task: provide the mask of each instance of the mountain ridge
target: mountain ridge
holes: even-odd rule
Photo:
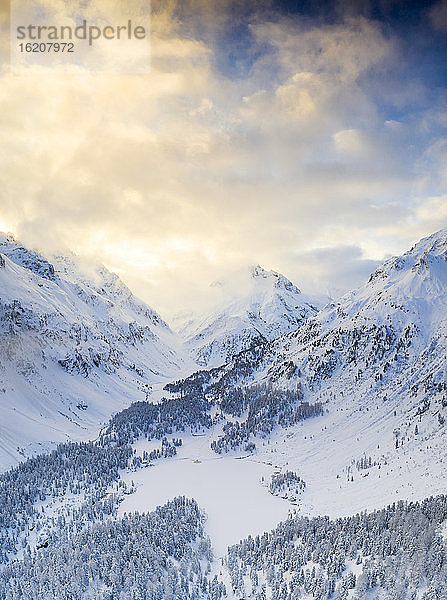
[[[162,384],[178,374],[192,372],[194,365],[184,352],[181,341],[155,311],[134,296],[115,274],[100,266],[88,273],[83,272],[76,257],[55,256],[51,261],[34,251],[27,249],[9,233],[0,237],[0,329],[2,337],[0,383],[4,414],[0,438],[0,462],[6,466],[28,454],[67,439],[85,439],[95,435],[101,424],[114,412],[139,399],[144,399],[150,386]]]
[[[159,596],[211,599],[325,597],[337,599],[441,598],[445,589],[445,568],[447,499],[445,493],[447,382],[447,244],[439,232],[400,257],[387,260],[364,285],[326,306],[291,333],[244,350],[225,364],[164,385],[165,400],[136,402],[114,416],[97,440],[82,444],[61,444],[54,452],[35,457],[0,477],[0,483],[7,492],[0,503],[1,536],[0,561],[6,565],[0,574],[0,586],[19,597],[31,590],[37,599],[42,588],[88,595],[157,591]],[[4,257],[0,271],[14,269],[34,285],[38,277]],[[141,568],[137,556],[148,549],[163,555],[163,564],[148,559]],[[136,557],[123,580],[121,555]],[[117,294],[125,309],[131,312],[132,300],[124,289]],[[13,306],[18,316],[13,325],[21,329],[29,317]],[[93,583],[87,570],[82,581],[76,575],[92,565],[99,577]],[[113,287],[105,304],[117,310]],[[48,577],[44,564],[55,565]],[[87,568],[84,547],[91,550]],[[119,566],[109,578],[110,564]],[[50,295],[51,282],[41,287]],[[94,377],[98,366],[86,378]]]
[[[243,426],[244,444],[255,443],[258,461],[272,462],[282,468],[293,466],[310,486],[303,498],[302,509],[309,514],[328,514],[335,516],[374,507],[377,502],[377,490],[382,490],[381,503],[391,499],[399,488],[404,497],[419,498],[443,492],[442,464],[447,460],[447,448],[445,444],[447,409],[447,233],[442,230],[417,243],[404,255],[386,260],[365,284],[337,301],[330,303],[296,330],[270,342],[263,342],[237,355],[224,366],[196,375],[205,396],[239,403],[240,387],[256,390],[256,386],[269,385],[295,393],[305,402],[323,405],[325,414],[287,430],[277,427],[268,439],[271,451],[261,436],[245,433],[251,431],[249,423],[226,415],[227,428],[226,445],[238,440]],[[367,459],[373,467],[356,467]],[[434,476],[425,480],[423,473],[430,473]],[[318,477],[314,473],[316,463],[320,471]],[[193,385],[194,379],[190,378],[184,384]],[[317,490],[327,490],[320,498]],[[336,502],[332,496],[341,493]],[[351,487],[351,478],[358,483]]]
[[[321,298],[304,295],[294,284],[283,275],[274,271],[268,271],[259,265],[253,265],[247,269],[239,271],[233,279],[227,282],[215,282],[212,286],[221,289],[222,298],[215,308],[204,315],[188,315],[182,319],[177,319],[177,330],[184,340],[191,355],[201,366],[213,368],[226,363],[235,355],[243,350],[283,335],[298,328],[312,315],[316,314],[323,303]]]

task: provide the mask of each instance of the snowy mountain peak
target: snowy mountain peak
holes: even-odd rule
[[[423,256],[425,254],[431,254],[436,256],[441,254],[445,256],[447,253],[447,228],[444,228],[424,238],[423,238],[412,247],[404,256],[412,254],[413,255]]]
[[[306,482],[314,480],[316,466],[324,472],[308,505],[311,511],[324,496],[329,504],[320,505],[321,514],[340,499],[354,505],[362,489],[364,502],[370,502],[379,489],[386,499],[407,494],[412,497],[445,491],[445,476],[447,421],[447,269],[446,251],[447,232],[443,230],[422,240],[401,256],[387,260],[367,283],[310,317],[296,330],[271,342],[249,348],[232,359],[228,364],[200,378],[201,389],[229,397],[228,387],[267,385],[299,394],[303,401],[312,404],[321,403],[325,414],[313,424],[305,424],[287,433],[278,431],[273,445],[273,464],[279,465],[278,458],[284,456],[283,466],[296,465],[295,469]],[[231,420],[235,428],[226,427],[233,439],[243,430],[245,443],[252,440],[246,435],[254,420],[252,416],[244,422]],[[262,446],[252,436],[258,452],[257,460],[265,460],[267,444]],[[262,421],[264,428],[268,417],[263,413]]]
[[[398,272],[402,279],[402,273],[409,272],[425,279],[443,279],[447,286],[447,229],[443,229],[420,240],[401,256],[391,258],[384,262],[371,276],[370,282],[377,278],[395,278]]]
[[[41,277],[50,280],[55,280],[55,275],[54,266],[38,252],[28,249],[18,241],[12,233],[8,233],[0,232],[0,252],[7,256],[12,262],[29,270]]]
[[[253,278],[260,277],[267,278],[268,276],[268,272],[262,267],[258,264],[259,265],[253,265],[250,267],[250,271],[251,275]]]
[[[250,276],[254,279],[276,279],[279,277],[283,277],[279,274],[272,270],[268,271],[258,264],[259,265],[252,265],[249,269]]]
[[[292,282],[283,275],[275,271],[271,270],[268,271],[261,266],[257,265],[250,267],[250,272],[251,276],[255,281],[264,280],[273,286],[273,288],[282,290],[284,289],[296,294],[301,294],[301,290],[295,286]]]
[[[252,346],[275,338],[297,329],[308,317],[314,315],[323,302],[303,295],[295,285],[280,273],[265,270],[260,264],[237,272],[229,280],[212,285],[216,292],[222,295],[217,307],[208,314],[196,316],[190,314],[178,319],[178,330],[185,340],[192,355],[200,364],[208,366],[217,366],[226,362],[239,352]]]
[[[447,229],[443,229],[426,238],[423,239],[410,250],[404,257],[414,261],[412,270],[420,275],[438,280],[442,278],[444,285],[447,285]]]
[[[29,250],[12,236],[3,234],[0,239],[0,390],[2,396],[2,423],[0,427],[0,466],[36,449],[36,443],[82,438],[95,432],[103,420],[132,401],[144,399],[148,385],[162,383],[183,372],[191,372],[196,367],[182,348],[182,340],[175,334],[155,311],[134,296],[121,280],[102,266],[84,264],[74,256],[53,256],[50,261],[34,250]]]
[[[0,232],[0,245],[2,244],[13,243],[17,243],[17,239],[16,239],[14,234],[10,232]]]

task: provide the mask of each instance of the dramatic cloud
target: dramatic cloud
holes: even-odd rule
[[[380,261],[364,258],[362,250],[356,246],[340,246],[320,248],[299,255],[294,258],[302,265],[302,277],[309,290],[318,291],[332,298],[336,298],[350,288],[353,281],[366,281],[371,273],[379,266]]]
[[[423,77],[403,78],[399,87],[392,75],[401,71],[402,38],[380,22],[351,9],[333,22],[276,11],[273,2],[259,11],[255,4],[192,2],[154,4],[152,19],[152,62],[150,75],[94,74],[84,70],[64,75],[39,67],[22,76],[3,71],[0,92],[0,125],[2,136],[0,227],[14,230],[26,242],[52,251],[63,246],[102,261],[117,272],[146,300],[165,314],[180,309],[205,294],[208,283],[253,262],[285,273],[303,288],[335,293],[361,283],[381,258],[403,250],[416,239],[446,224],[446,112],[443,107],[444,82],[438,82],[436,94],[430,95]],[[438,6],[425,16],[428,29]]]

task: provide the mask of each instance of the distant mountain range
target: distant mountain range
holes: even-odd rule
[[[295,330],[310,316],[315,315],[323,301],[305,296],[284,276],[256,265],[239,275],[235,280],[222,285],[222,301],[212,314],[175,322],[181,332],[175,334],[157,312],[134,296],[119,278],[101,265],[87,265],[74,255],[58,255],[46,257],[22,244],[11,234],[0,234],[0,331],[1,339],[0,394],[3,398],[3,417],[0,427],[0,465],[7,466],[37,450],[48,448],[51,443],[71,439],[88,439],[115,412],[135,401],[144,399],[150,390],[152,399],[167,381],[192,373],[202,366],[215,366],[224,364],[241,351]]]
[[[63,444],[0,475],[0,596],[40,598],[44,589],[55,597],[193,598],[203,600],[330,598],[341,600],[399,598],[440,599],[445,597],[447,498],[445,488],[447,392],[447,229],[419,241],[406,254],[385,261],[363,286],[321,308],[281,275],[255,267],[220,288],[230,301],[207,318],[182,324],[183,342],[153,310],[135,298],[119,278],[102,267],[85,267],[75,257],[57,256],[50,259],[26,248],[9,235],[0,237],[0,400],[2,404],[0,455],[3,468],[33,452],[68,438],[81,441],[93,438],[111,413],[116,413],[92,442]],[[200,369],[192,357],[208,365]]]
[[[155,311],[136,298],[118,277],[103,267],[86,267],[74,256],[55,256],[50,259],[22,246],[11,234],[0,236],[0,325],[1,329],[0,394],[3,410],[0,432],[1,465],[6,466],[53,441],[91,438],[110,415],[137,400],[160,398],[165,383],[185,377],[201,368],[204,385],[230,390],[236,386],[264,384],[297,393],[309,403],[322,403],[332,416],[331,429],[316,435],[314,440],[341,463],[344,459],[332,433],[340,430],[349,439],[358,435],[349,420],[354,419],[365,434],[357,452],[379,459],[403,445],[413,456],[423,438],[440,447],[447,411],[447,229],[422,240],[402,256],[385,261],[362,287],[323,307],[321,299],[306,296],[284,276],[257,266],[239,274],[236,280],[221,284],[223,302],[207,316],[176,321],[176,334]]]

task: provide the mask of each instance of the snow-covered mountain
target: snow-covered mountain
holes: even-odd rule
[[[376,395],[381,389],[388,388],[387,401],[398,391],[410,387],[415,398],[420,396],[415,391],[424,389],[423,400],[428,402],[433,394],[437,397],[445,392],[438,388],[446,379],[444,358],[447,352],[447,229],[420,241],[401,257],[391,258],[375,271],[363,286],[342,298],[339,302],[328,305],[300,329],[274,344],[268,352],[269,360],[262,368],[264,375],[283,385],[291,386],[300,385],[317,398],[336,381],[340,381],[344,395],[367,396]],[[290,367],[284,372],[285,361]],[[421,376],[425,383],[422,387]]]
[[[234,357],[227,365],[200,376],[201,385],[209,394],[225,396],[231,388],[263,383],[293,391],[310,404],[322,403],[326,414],[293,427],[286,436],[279,427],[269,444],[275,444],[273,459],[278,466],[293,465],[310,485],[305,495],[308,510],[314,514],[351,514],[355,511],[382,505],[396,497],[421,498],[429,494],[445,491],[443,465],[447,460],[446,428],[447,408],[447,230],[442,230],[422,240],[401,256],[387,260],[363,286],[324,308],[295,331],[272,342],[262,343]],[[271,461],[272,446],[266,448],[255,434],[251,440],[257,444],[257,460]],[[240,424],[233,430],[240,436]]]
[[[207,314],[195,315],[189,314],[178,317],[175,321],[176,328],[184,339],[192,357],[202,366],[215,367],[223,364],[242,351],[295,330],[303,324],[305,320],[314,315],[324,303],[322,299],[304,295],[295,285],[282,275],[274,271],[267,271],[258,265],[237,273],[232,280],[211,284],[220,294],[220,300],[215,308]]]
[[[322,598],[372,600],[391,598],[428,600],[444,598],[447,578],[446,413],[447,405],[447,229],[420,241],[403,256],[387,260],[360,288],[324,308],[287,335],[249,347],[220,367],[201,371],[165,386],[167,398],[157,403],[139,402],[116,414],[94,443],[63,445],[0,476],[0,597],[39,599],[43,588],[55,597],[105,598],[114,595],[212,600]],[[123,302],[132,315],[140,314],[120,283],[81,284],[68,258],[53,261],[54,268],[41,257],[26,251],[26,271],[39,271],[42,281],[29,278],[26,288],[34,291],[33,282],[46,291],[46,280],[55,282],[66,269],[63,287],[77,285]],[[80,362],[61,359],[64,369],[87,363],[87,381],[103,382],[97,373],[107,372],[105,357],[90,365],[84,353]],[[13,305],[8,318],[11,339],[21,338],[24,312],[16,312]],[[2,254],[1,269],[20,268]],[[41,342],[29,324],[30,340]],[[107,376],[127,374],[122,366]],[[44,307],[56,300],[46,292]],[[99,272],[99,282],[112,276]],[[49,345],[60,348],[58,336]]]
[[[101,267],[86,270],[75,257],[58,256],[48,260],[36,252],[26,248],[10,234],[0,234],[0,398],[2,409],[0,428],[0,465],[5,466],[50,442],[88,438],[111,413],[137,400],[144,400],[147,386],[164,382],[173,377],[191,372],[193,366],[182,350],[182,342],[157,313],[135,297],[116,275]]]

